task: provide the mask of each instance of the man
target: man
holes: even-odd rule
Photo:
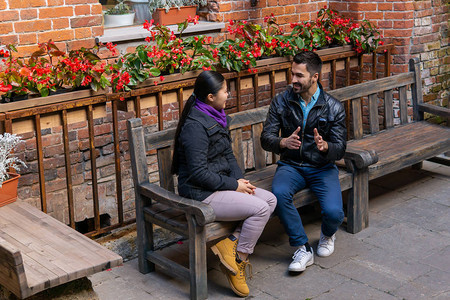
[[[293,195],[308,186],[317,197],[321,207],[322,219],[321,234],[317,250],[318,255],[324,257],[331,255],[334,251],[335,233],[344,218],[341,191],[337,168],[333,162],[342,158],[346,148],[345,110],[340,102],[325,92],[318,81],[322,66],[322,62],[319,56],[313,52],[302,52],[294,56],[292,67],[292,85],[288,86],[284,92],[277,94],[271,103],[270,107],[261,137],[262,148],[280,155],[280,159],[272,185],[272,191],[277,198],[278,203],[275,211],[279,217],[289,237],[290,245],[297,249],[294,254],[293,260],[288,269],[293,272],[301,272],[314,263],[314,255],[303,227],[300,216],[293,203]]]

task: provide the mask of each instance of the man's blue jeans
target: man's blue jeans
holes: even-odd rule
[[[337,168],[333,163],[320,168],[297,166],[292,165],[279,161],[272,185],[272,191],[277,198],[277,206],[275,212],[279,217],[289,237],[290,246],[301,246],[308,242],[308,239],[303,226],[300,215],[293,203],[293,195],[308,186],[317,197],[321,208],[322,218],[322,231],[325,236],[332,236],[337,230],[340,224],[343,222],[344,216],[341,191],[339,179],[339,173]]]

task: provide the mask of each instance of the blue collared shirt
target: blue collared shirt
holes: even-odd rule
[[[299,94],[299,100],[300,104],[303,114],[303,125],[302,129],[304,129],[306,127],[306,123],[308,115],[308,114],[312,108],[316,103],[320,94],[320,87],[318,86],[316,91],[311,98],[310,103],[309,101],[308,105],[305,105],[305,102]]]

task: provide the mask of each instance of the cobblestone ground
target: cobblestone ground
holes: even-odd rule
[[[370,186],[370,227],[357,234],[348,234],[343,227],[337,233],[336,249],[334,254],[327,258],[315,257],[315,263],[304,272],[295,276],[288,273],[287,268],[294,250],[288,244],[288,240],[277,218],[271,220],[250,259],[253,266],[253,279],[248,281],[251,293],[248,298],[259,299],[450,299],[450,167],[425,162],[422,170],[407,169],[372,182]],[[134,259],[117,268],[88,277],[100,300],[121,299],[189,299],[189,284],[179,279],[169,277],[159,272],[140,274],[137,267],[137,260]],[[209,251],[208,264],[208,277],[209,299],[235,299],[233,292],[229,289],[226,279],[220,270],[217,260]],[[320,235],[320,222],[316,213],[314,217],[304,216],[308,219],[305,229],[315,249]],[[174,245],[169,254],[186,260],[186,245]]]

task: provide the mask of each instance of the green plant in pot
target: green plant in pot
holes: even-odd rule
[[[113,27],[126,26],[133,25],[135,14],[131,7],[124,2],[124,0],[117,0],[118,3],[113,7],[104,12],[104,20],[105,22],[104,27]]]
[[[149,10],[152,15],[155,24],[165,25],[169,25],[176,24],[181,20],[187,19],[189,17],[194,17],[198,6],[207,6],[207,0],[149,0],[148,6]]]
[[[14,134],[6,133],[0,135],[0,206],[6,205],[15,201],[17,197],[17,192],[18,180],[21,175],[9,172],[11,168],[19,172],[20,167],[26,167],[25,163],[17,157],[11,156],[13,150],[21,141],[20,137]]]

